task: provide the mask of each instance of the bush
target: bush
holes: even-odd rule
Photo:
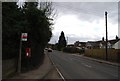
[[[63,50],[63,52],[74,53],[80,53],[80,54],[84,53],[84,49],[79,49],[75,47],[65,47]]]

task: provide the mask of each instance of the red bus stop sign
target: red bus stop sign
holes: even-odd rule
[[[27,35],[28,37],[27,33],[22,33],[21,38],[22,41],[27,41]]]

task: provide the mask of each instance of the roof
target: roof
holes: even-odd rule
[[[113,44],[112,45],[119,41],[120,39],[112,39],[114,40],[109,40],[107,41],[111,43],[109,44]]]
[[[86,44],[86,42],[78,42],[82,45],[80,46],[85,46]]]
[[[104,46],[106,43],[106,41],[99,40],[101,41],[88,41],[88,44],[89,42],[92,46],[99,45],[101,42]],[[120,39],[111,39],[113,40],[108,40],[109,43],[113,45],[120,40]]]
[[[99,46],[100,43],[97,41],[88,41],[87,43],[91,44],[93,46]]]
[[[70,45],[66,45],[69,46],[74,46],[74,44],[68,44]]]

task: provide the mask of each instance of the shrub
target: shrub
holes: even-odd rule
[[[74,53],[80,53],[81,54],[85,52],[84,49],[79,49],[75,47],[65,47],[63,50],[63,52]]]

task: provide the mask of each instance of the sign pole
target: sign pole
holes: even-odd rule
[[[22,41],[27,41],[27,33],[20,33],[20,37],[21,35],[20,40],[20,46],[19,53],[18,62],[18,66],[17,71],[19,75],[21,72],[21,58],[22,46]]]
[[[22,43],[21,36],[20,38],[20,47],[19,51],[18,64],[18,71],[17,69],[19,75],[21,72],[21,55]],[[22,34],[19,35],[22,36]]]

